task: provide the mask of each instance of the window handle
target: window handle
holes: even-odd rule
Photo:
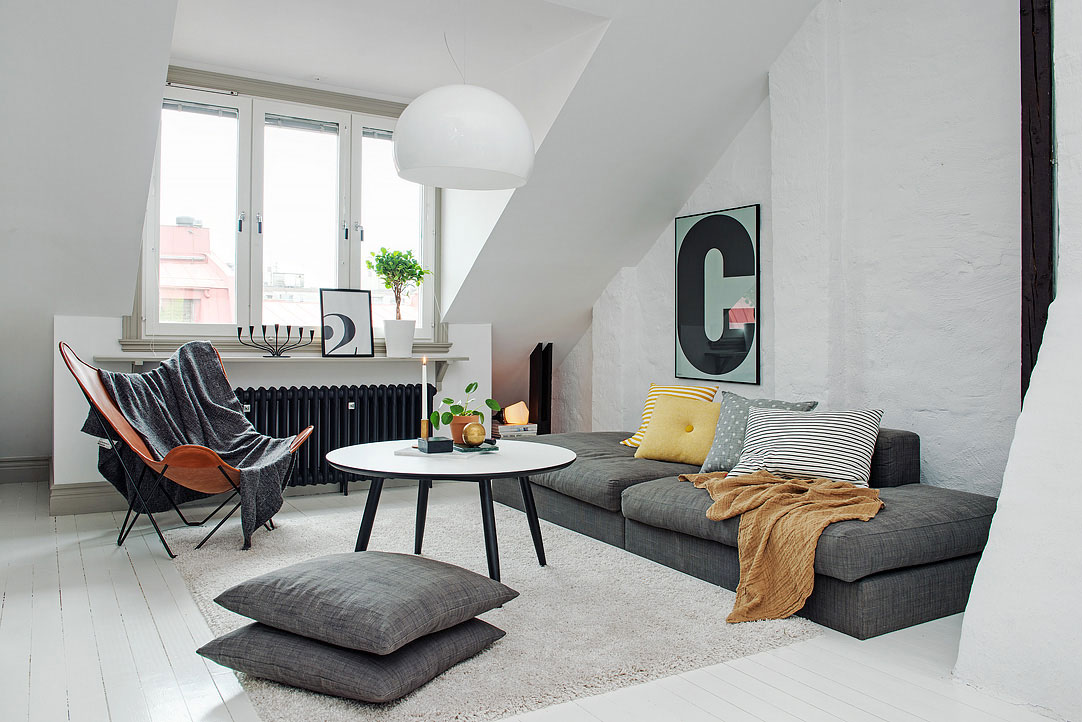
[[[343,227],[344,236],[344,240],[348,241],[349,237],[349,227],[347,222],[343,221],[342,227]]]
[[[263,233],[263,218],[261,213],[256,213],[257,231],[258,235]]]
[[[364,237],[364,231],[363,227],[360,222],[355,221],[353,225],[355,231],[358,235],[358,241],[363,243]]]
[[[244,211],[241,211],[238,218],[237,227],[237,232],[239,233],[243,232],[243,225],[246,218],[246,215]]]

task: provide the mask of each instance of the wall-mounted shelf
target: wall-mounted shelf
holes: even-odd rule
[[[409,357],[388,357],[382,354],[371,357],[324,357],[318,354],[305,354],[297,353],[286,357],[270,358],[257,353],[224,352],[220,354],[224,364],[294,364],[298,363],[319,364],[331,363],[336,364],[350,363],[354,364],[389,363],[408,364],[419,367],[423,354],[416,354]],[[117,354],[94,356],[93,361],[98,364],[111,363],[130,363],[133,372],[140,372],[145,365],[159,363],[169,358],[172,354],[131,352],[122,352]],[[435,383],[441,383],[449,363],[469,361],[469,356],[452,356],[441,354],[424,354],[433,366]]]

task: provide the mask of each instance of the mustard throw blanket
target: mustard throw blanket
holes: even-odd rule
[[[707,490],[714,502],[707,512],[708,519],[719,521],[741,515],[738,534],[740,576],[733,612],[726,618],[729,623],[788,617],[801,609],[813,589],[815,552],[820,535],[829,523],[850,520],[871,520],[883,506],[877,490],[824,479],[803,480],[783,478],[762,471],[731,478],[723,473],[683,475],[679,478]]]

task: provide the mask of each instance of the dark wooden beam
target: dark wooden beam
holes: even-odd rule
[[[1024,399],[1037,358],[1047,320],[1048,308],[1054,296],[1054,237],[1055,233],[1053,102],[1051,0],[1020,0],[1022,157],[1021,228],[1022,275],[1021,294],[1021,394]]]

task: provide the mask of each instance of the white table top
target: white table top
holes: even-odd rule
[[[486,453],[453,451],[448,453],[425,454],[410,448],[416,445],[416,439],[368,443],[346,447],[329,452],[326,457],[331,466],[344,471],[386,478],[445,479],[486,479],[516,477],[556,470],[570,465],[576,458],[576,453],[563,447],[541,443],[506,440],[498,441],[499,451]],[[410,450],[401,455],[394,453],[401,450]]]

